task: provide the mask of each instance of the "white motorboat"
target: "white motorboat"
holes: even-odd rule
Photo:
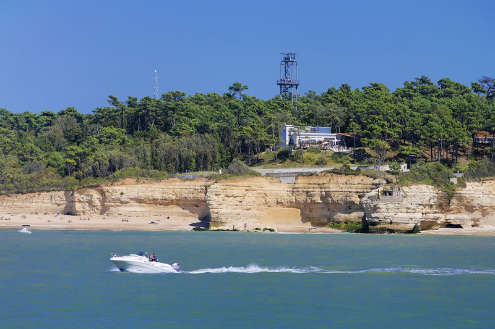
[[[147,273],[178,273],[181,266],[177,263],[168,264],[159,262],[154,258],[155,260],[151,260],[152,258],[147,256],[143,254],[132,254],[124,256],[113,255],[109,260],[121,271],[125,271]]]
[[[30,234],[32,234],[32,232],[26,227],[21,228],[23,229],[18,230],[19,233]]]

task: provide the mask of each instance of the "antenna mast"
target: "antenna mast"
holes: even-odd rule
[[[280,88],[280,96],[291,101],[292,105],[296,99],[297,101],[299,83],[298,76],[298,64],[295,58],[296,53],[292,52],[285,53],[281,53],[282,57],[280,64],[280,78],[277,82],[277,84]]]
[[[158,70],[159,69],[155,68],[153,74],[153,84],[154,94],[154,98],[157,99],[159,98],[159,85],[158,74]]]

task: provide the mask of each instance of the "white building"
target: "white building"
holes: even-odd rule
[[[284,125],[284,126],[280,134],[280,147],[306,148],[310,146],[314,146],[335,151],[342,151],[346,149],[342,134],[331,133],[331,127],[315,127],[309,126],[303,127],[299,127],[291,125]]]

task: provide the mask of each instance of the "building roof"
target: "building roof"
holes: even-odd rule
[[[495,134],[485,131],[480,131],[475,134],[476,139],[477,138],[479,138],[494,137],[495,135]]]

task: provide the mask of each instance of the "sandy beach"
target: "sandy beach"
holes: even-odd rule
[[[491,226],[483,227],[461,228],[442,228],[435,230],[430,230],[422,231],[418,234],[427,235],[459,235],[482,236],[495,236],[495,227]]]
[[[190,231],[196,226],[189,221],[185,221],[181,218],[176,219],[172,218],[148,219],[131,217],[97,216],[94,215],[90,217],[86,216],[58,215],[24,215],[11,214],[7,215],[0,215],[0,229],[18,229],[25,225],[29,225],[31,229],[38,230],[89,230],[132,231]],[[495,227],[488,227],[462,228],[443,228],[435,230],[429,230],[423,231],[417,234],[424,235],[460,235],[483,236],[495,236]],[[336,233],[340,230],[322,227],[313,227],[303,223],[298,224],[293,223],[291,224],[279,226],[277,232],[284,233]],[[239,228],[235,227],[236,230],[245,231],[242,227]]]
[[[58,230],[111,230],[115,231],[132,230],[152,231],[171,230],[192,230],[194,226],[189,225],[192,223],[171,219],[155,219],[133,218],[102,216],[89,216],[53,215],[30,215],[0,215],[0,229],[10,229],[19,228],[23,225],[29,225],[33,229]]]
[[[139,231],[188,231],[193,230],[197,223],[186,221],[182,218],[172,218],[168,217],[147,219],[143,218],[129,217],[99,216],[95,215],[91,216],[53,215],[35,215],[31,214],[27,215],[10,214],[8,215],[0,215],[0,229],[18,229],[25,225],[29,225],[31,229],[40,230],[84,230]],[[279,226],[278,232],[322,233],[332,233],[339,232],[339,230],[322,227],[313,227],[305,223],[293,224]],[[234,227],[235,230],[246,231],[243,227]]]

